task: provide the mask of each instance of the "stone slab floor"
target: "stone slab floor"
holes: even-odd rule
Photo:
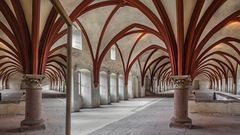
[[[43,99],[43,117],[46,123],[46,130],[34,131],[23,132],[19,132],[18,129],[20,126],[20,122],[24,119],[24,115],[10,116],[0,116],[0,135],[64,135],[65,131],[65,119],[64,121],[65,115],[65,99]]]
[[[195,125],[193,129],[187,129],[169,128],[168,126],[171,115],[173,111],[173,99],[168,99],[164,99],[148,107],[143,110],[136,113],[119,121],[112,123],[108,125],[103,128],[91,133],[90,135],[240,135],[240,116],[234,116],[215,114],[189,114],[193,121],[194,126]]]
[[[191,117],[195,126],[194,129],[183,129],[169,128],[168,126],[173,110],[173,98],[164,98],[160,99],[152,98],[144,98],[142,99],[134,99],[127,101],[123,101],[119,103],[114,103],[111,105],[105,106],[101,106],[101,108],[91,109],[82,109],[81,112],[75,113],[72,114],[72,135],[83,135],[87,134],[94,135],[240,135],[240,116],[234,116],[215,114],[190,114],[190,118]],[[47,130],[26,132],[20,133],[16,130],[19,126],[20,121],[25,117],[20,115],[15,117],[0,117],[0,135],[64,135],[65,117],[65,99],[43,99],[43,114],[46,121],[47,126]]]
[[[72,135],[86,135],[109,124],[124,118],[142,110],[147,107],[157,102],[162,99],[154,98],[139,98],[137,99],[130,99],[127,101],[122,101],[118,103],[111,103],[111,105],[103,105],[102,104],[100,108],[86,109],[82,109],[81,112],[73,113],[72,116]]]

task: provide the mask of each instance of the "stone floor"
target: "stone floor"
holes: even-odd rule
[[[232,116],[216,114],[190,114],[190,118],[191,117],[195,126],[194,129],[182,129],[170,128],[168,127],[169,121],[171,117],[173,109],[173,98],[163,98],[159,99],[153,98],[145,98],[141,99],[135,99],[127,101],[123,101],[119,103],[115,103],[111,105],[101,106],[101,108],[91,109],[82,109],[81,112],[75,113],[72,114],[72,135],[83,135],[87,134],[94,135],[239,135],[240,131],[240,116]],[[20,133],[16,131],[19,126],[20,121],[24,119],[24,116],[20,115],[15,117],[0,117],[0,135],[64,135],[65,127],[65,99],[43,99],[43,116],[46,121],[47,129],[39,131],[24,132]]]
[[[112,123],[108,125],[103,128],[91,133],[90,135],[239,135],[240,131],[240,116],[231,116],[216,114],[189,114],[193,121],[194,127],[193,129],[187,129],[169,128],[168,124],[173,110],[173,100],[168,98],[169,99],[164,99],[148,107],[143,110],[136,113],[119,121]]]
[[[111,103],[111,105],[103,105],[102,104],[100,108],[86,109],[82,109],[81,112],[75,113],[72,114],[72,135],[86,135],[94,131],[114,122],[124,118],[137,112],[145,108],[146,107],[151,105],[163,99],[155,98],[139,98],[137,99],[130,99],[127,101],[122,101],[118,103]]]
[[[24,115],[10,116],[0,116],[0,135],[64,135],[65,131],[65,99],[43,99],[43,117],[46,122],[46,130],[34,131],[23,132],[19,132],[20,122],[24,119]]]

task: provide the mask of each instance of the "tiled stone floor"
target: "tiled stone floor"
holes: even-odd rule
[[[81,112],[75,113],[72,114],[72,135],[86,135],[94,131],[114,122],[124,118],[137,112],[143,109],[148,106],[157,102],[162,99],[152,98],[139,98],[137,99],[130,99],[127,101],[122,101],[118,103],[113,103],[110,105],[103,105],[99,108],[86,109],[82,109]]]
[[[158,100],[156,99],[144,98],[142,99],[135,99],[121,102],[99,108],[93,109],[84,109],[80,111],[82,112],[72,114],[72,135],[84,135],[90,133],[90,135],[239,135],[240,131],[240,116],[231,116],[216,114],[190,114],[190,118],[191,117],[195,126],[194,129],[182,129],[170,128],[168,127],[169,121],[171,117],[173,109],[173,98],[163,98]],[[40,131],[24,132],[20,133],[15,130],[19,127],[19,122],[25,118],[22,115],[11,118],[11,117],[6,118],[0,117],[0,135],[64,135],[65,127],[65,99],[43,99],[43,115],[47,125],[47,129]]]
[[[193,129],[187,129],[169,128],[168,124],[173,110],[173,99],[164,99],[148,107],[143,110],[136,113],[119,121],[112,123],[108,125],[103,128],[91,133],[90,135],[240,135],[240,116],[231,116],[216,114],[189,114],[193,121],[194,127]]]
[[[6,117],[0,117],[0,135],[64,135],[65,131],[65,99],[43,99],[43,117],[46,123],[47,128],[45,129],[47,130],[33,131],[23,132],[19,132],[18,129],[20,126],[20,122],[24,119],[24,115],[18,115],[14,117],[10,116]]]

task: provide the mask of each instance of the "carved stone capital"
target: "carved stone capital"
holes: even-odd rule
[[[25,84],[27,85],[25,85],[27,89],[40,89],[41,87],[42,80],[46,77],[43,75],[37,75],[31,74],[27,74],[24,76]]]
[[[189,75],[183,75],[179,76],[173,76],[171,77],[173,81],[174,87],[174,89],[179,90],[181,90],[188,89],[190,81],[191,80]]]

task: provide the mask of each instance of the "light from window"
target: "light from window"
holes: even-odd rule
[[[73,26],[73,31],[72,44],[73,48],[77,49],[82,50],[82,35],[80,30],[74,27]]]
[[[110,56],[111,60],[116,60],[116,47],[114,46],[111,47],[111,53],[110,51],[111,54],[111,58]]]

